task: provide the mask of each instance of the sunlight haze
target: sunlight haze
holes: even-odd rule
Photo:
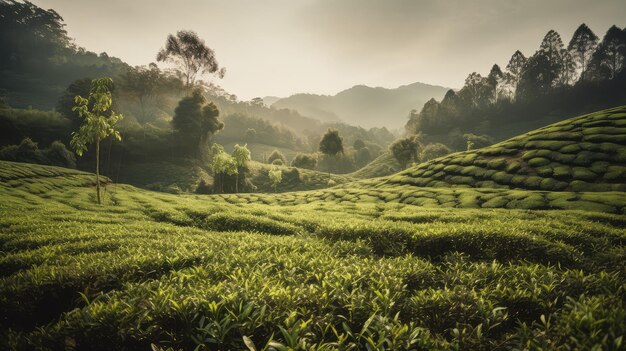
[[[505,65],[512,53],[519,48],[528,56],[536,50],[537,44],[548,30],[554,29],[568,39],[579,24],[585,21],[597,34],[603,34],[611,24],[622,24],[626,14],[626,1],[588,1],[584,0],[532,1],[375,1],[369,0],[323,1],[308,0],[232,1],[130,1],[118,0],[102,1],[35,0],[36,5],[54,9],[65,19],[69,36],[75,38],[77,44],[95,52],[106,52],[134,65],[144,65],[154,61],[156,53],[163,45],[167,35],[181,29],[195,30],[216,53],[219,62],[227,68],[227,76],[218,83],[244,100],[259,96],[286,96],[301,92],[333,94],[357,84],[392,88],[417,81],[460,89],[469,71],[487,72],[496,57],[499,64]]]

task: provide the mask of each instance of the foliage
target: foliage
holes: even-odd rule
[[[167,36],[165,47],[160,50],[157,55],[157,61],[161,61],[170,62],[178,65],[181,70],[181,74],[185,79],[185,84],[190,89],[194,84],[198,75],[209,73],[214,74],[221,78],[225,75],[225,68],[220,68],[215,56],[215,52],[205,44],[205,42],[193,31],[182,30],[177,32],[175,36],[171,34]]]
[[[626,143],[625,129],[626,110],[625,106],[621,106],[573,118],[527,133],[494,145],[453,154],[426,162],[430,158],[425,152],[431,153],[435,146],[425,147],[423,163],[407,171],[391,177],[390,182],[395,183],[437,187],[442,186],[453,186],[491,188],[499,187],[556,191],[568,190],[579,191],[622,191],[626,189],[622,183],[626,178],[626,169],[623,165],[626,158],[624,151]],[[550,202],[545,199],[534,199],[538,204]]]
[[[616,93],[626,88],[626,73],[623,69],[626,56],[626,31],[613,26],[598,45],[597,37],[584,23],[575,32],[566,49],[560,35],[552,30],[545,35],[538,50],[527,58],[519,51],[514,52],[504,72],[495,64],[486,78],[475,72],[469,75],[463,88],[459,92],[449,91],[439,103],[433,99],[427,102],[419,112],[412,113],[405,128],[409,134],[423,133],[426,142],[440,142],[457,151],[466,149],[467,139],[454,145],[450,142],[452,132],[450,125],[458,129],[458,135],[469,134],[484,135],[501,140],[542,126],[549,122],[557,122],[568,114],[573,115],[588,112],[599,106],[613,106],[626,103],[624,96]],[[560,111],[557,116],[553,111]]]
[[[78,131],[72,133],[72,137],[70,144],[78,156],[82,156],[87,149],[89,144],[95,144],[96,164],[96,183],[97,203],[101,204],[100,187],[100,142],[110,136],[121,141],[121,134],[115,129],[117,122],[123,119],[123,115],[117,114],[111,110],[112,101],[111,87],[113,83],[112,78],[101,78],[92,80],[92,88],[87,98],[77,95],[75,99],[76,106],[72,109],[84,120]]]
[[[315,169],[315,168],[317,164],[317,155],[313,154],[309,154],[299,153],[292,159],[291,166],[300,168],[311,169]]]
[[[223,147],[218,144],[213,144],[211,148],[211,160],[210,164],[214,177],[214,192],[219,193],[224,192],[224,184],[227,176],[238,175],[238,164],[236,159],[224,151]],[[242,154],[243,154],[242,150],[239,150],[239,161],[243,161]]]
[[[336,156],[336,155],[344,152],[343,141],[339,134],[338,130],[328,129],[321,139],[319,143],[319,151],[326,155],[331,156]]]
[[[219,115],[219,111],[215,105],[211,102],[207,103],[205,98],[202,94],[201,90],[195,89],[191,95],[181,99],[176,108],[174,116],[171,123],[173,128],[178,134],[179,142],[184,145],[186,150],[195,150],[198,159],[204,160],[204,158],[207,154],[208,143],[211,135],[224,128],[224,124],[218,119]]]
[[[224,119],[225,127],[220,133],[217,140],[222,143],[246,141],[250,143],[259,143],[298,150],[304,148],[304,143],[296,134],[292,129],[283,126],[257,117],[252,117],[239,113],[227,115]]]
[[[268,178],[272,187],[274,188],[274,191],[276,191],[277,185],[281,183],[282,179],[282,171],[275,167],[268,171]]]
[[[67,149],[65,145],[59,141],[54,141],[47,149],[39,149],[37,144],[27,137],[21,141],[19,145],[10,145],[0,148],[0,160],[34,163],[40,164],[57,166],[71,168],[76,168],[76,159],[73,153]]]
[[[452,150],[443,144],[439,143],[432,143],[424,146],[419,155],[420,162],[424,162],[444,156],[452,153]]]
[[[30,106],[43,109],[53,108],[64,89],[73,81],[87,77],[115,76],[126,66],[122,61],[103,53],[97,54],[76,46],[66,32],[62,17],[55,11],[41,8],[31,2],[5,0],[0,2],[0,46],[2,50],[0,57],[0,91],[5,91],[10,104],[18,109]],[[74,94],[69,101],[69,109],[73,100]],[[41,143],[44,139],[37,138]],[[56,135],[56,139],[61,137]]]
[[[404,169],[411,162],[416,161],[421,148],[420,138],[417,136],[410,136],[405,138],[400,139],[391,144],[390,149],[393,155],[398,161]]]
[[[278,150],[274,149],[267,159],[267,163],[272,164],[274,164],[275,161],[279,161],[281,165],[285,165],[287,164],[287,160],[285,156]]]
[[[62,168],[0,162],[0,214],[1,238],[7,253],[0,261],[3,283],[0,287],[2,349],[63,349],[69,344],[78,349],[162,349],[245,349],[249,346],[282,348],[353,349],[510,349],[527,347],[549,349],[620,349],[620,336],[626,332],[623,280],[624,215],[587,211],[534,211],[510,209],[468,209],[468,197],[475,194],[486,197],[496,193],[520,200],[536,192],[491,190],[402,187],[356,183],[323,191],[280,194],[248,194],[205,196],[157,194],[122,185],[109,193],[102,208],[91,203],[90,174]],[[448,198],[461,207],[452,209],[419,205],[415,199]],[[397,196],[405,202],[382,201],[385,196]],[[604,201],[610,193],[603,193],[596,201]],[[573,193],[548,193],[567,196]]]

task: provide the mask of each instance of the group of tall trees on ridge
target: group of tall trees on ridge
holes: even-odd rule
[[[421,132],[427,135],[445,134],[452,128],[459,126],[466,131],[488,133],[494,120],[485,118],[487,110],[495,108],[502,112],[502,106],[513,105],[517,103],[529,105],[534,101],[553,93],[566,91],[572,87],[587,87],[618,78],[626,64],[626,30],[612,26],[601,41],[586,24],[580,24],[566,48],[560,35],[555,30],[550,30],[543,39],[538,50],[531,57],[526,57],[518,50],[512,56],[504,70],[498,65],[494,65],[486,77],[474,72],[467,77],[464,87],[457,92],[450,89],[440,103],[432,99],[425,104],[420,112],[412,111],[409,121],[405,127],[410,134]],[[494,111],[494,117],[499,114]]]

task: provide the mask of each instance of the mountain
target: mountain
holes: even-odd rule
[[[367,128],[376,127],[400,128],[405,124],[410,111],[421,106],[431,98],[442,99],[449,88],[425,84],[419,82],[392,89],[377,87],[370,87],[363,85],[358,85],[334,95],[298,94],[275,101],[272,106],[278,108],[287,108],[296,110],[303,115],[325,121],[334,122],[339,121]],[[273,100],[267,98],[268,102]]]

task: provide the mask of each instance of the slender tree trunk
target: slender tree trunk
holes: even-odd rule
[[[98,136],[96,139],[96,183],[97,199],[97,203],[101,205],[100,186],[99,165],[100,161],[100,140]]]
[[[237,172],[236,177],[236,184],[235,189],[237,194],[238,192],[238,183],[239,175]]]

